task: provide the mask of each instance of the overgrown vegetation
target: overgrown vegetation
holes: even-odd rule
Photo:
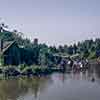
[[[0,39],[3,39],[5,41],[16,41],[16,42],[18,45],[20,49],[21,55],[21,59],[20,64],[27,65],[34,65],[32,64],[39,65],[44,65],[42,66],[46,65],[51,66],[54,64],[56,64],[60,61],[57,61],[54,57],[55,54],[58,54],[63,55],[63,54],[67,55],[71,56],[69,55],[77,54],[77,53],[81,55],[82,57],[86,58],[93,59],[99,56],[100,54],[100,38],[98,38],[94,40],[90,39],[92,40],[87,40],[80,42],[76,43],[78,44],[69,45],[71,46],[66,45],[62,46],[61,45],[58,47],[53,46],[49,46],[45,44],[36,44],[32,42],[27,38],[23,38],[21,32],[13,31],[13,32],[2,30],[4,31],[0,31]],[[3,30],[3,27],[2,28]]]

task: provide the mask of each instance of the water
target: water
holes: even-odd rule
[[[93,72],[95,71],[88,72],[88,71],[84,73],[80,72],[67,74],[55,73],[51,75],[40,77],[25,78],[21,78],[5,80],[0,80],[0,100],[99,100],[100,98],[100,79],[98,73]],[[93,78],[94,80],[91,79]]]

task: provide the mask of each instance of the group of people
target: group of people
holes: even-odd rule
[[[69,58],[67,59],[62,59],[62,62],[61,60],[60,66],[66,70],[80,71],[86,71],[84,70],[88,69],[88,65],[89,61],[86,59],[81,58],[73,59]]]

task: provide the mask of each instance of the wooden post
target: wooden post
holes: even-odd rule
[[[0,56],[0,66],[4,65],[4,57],[1,53]]]

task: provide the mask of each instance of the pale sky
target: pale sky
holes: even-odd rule
[[[29,38],[33,40],[35,38],[39,38],[39,42],[44,43],[46,43],[50,45],[69,44],[76,42],[80,40],[90,39],[91,38],[100,37],[100,0],[0,0],[0,16],[4,22],[10,26],[10,28],[15,29],[22,32]]]

